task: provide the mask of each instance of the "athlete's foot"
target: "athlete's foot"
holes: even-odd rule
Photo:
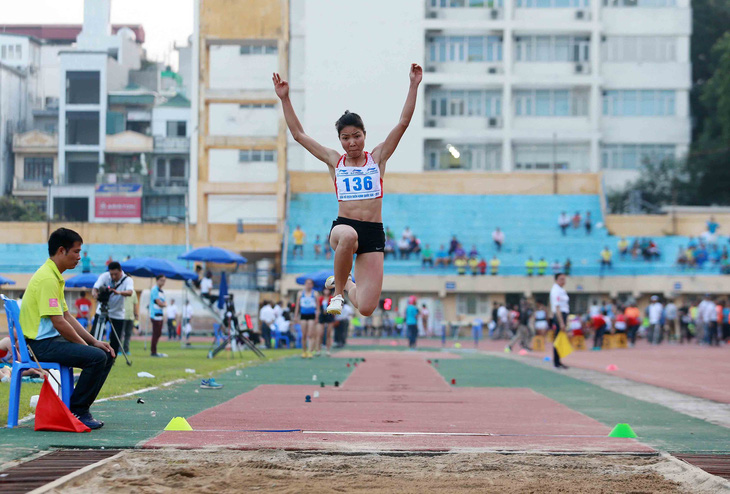
[[[344,299],[342,295],[335,295],[331,300],[327,308],[327,313],[330,314],[339,315],[341,314],[344,302]]]
[[[335,288],[335,278],[334,276],[330,276],[326,279],[324,287],[327,288],[331,290]],[[347,283],[352,281],[352,275],[348,275],[348,279],[345,285],[347,286]]]

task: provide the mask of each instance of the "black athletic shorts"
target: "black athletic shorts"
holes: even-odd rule
[[[346,225],[350,226],[356,231],[358,238],[358,249],[355,254],[362,254],[372,252],[384,252],[385,240],[385,235],[382,223],[376,222],[366,222],[342,217],[338,217],[332,224],[332,228],[338,225]]]
[[[300,314],[300,320],[314,320],[315,318],[315,314]]]
[[[321,324],[331,323],[334,322],[335,318],[334,314],[330,314],[325,312],[326,313],[320,313],[318,322]]]

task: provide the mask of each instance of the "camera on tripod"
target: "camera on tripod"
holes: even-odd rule
[[[97,299],[99,303],[104,305],[108,304],[110,297],[112,293],[111,288],[107,286],[102,286],[98,288]]]

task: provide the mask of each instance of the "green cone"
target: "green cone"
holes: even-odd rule
[[[617,424],[609,434],[609,437],[626,438],[636,438],[637,436],[629,424]]]

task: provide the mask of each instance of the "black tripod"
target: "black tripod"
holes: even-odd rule
[[[100,310],[95,323],[92,329],[92,334],[97,340],[102,341],[106,330],[106,323],[108,322],[114,335],[119,343],[119,350],[123,355],[128,366],[131,366],[132,364],[123,348],[123,343],[116,330],[113,323],[109,318],[108,313],[108,302],[100,302]]]
[[[211,345],[211,348],[208,353],[208,358],[214,358],[220,351],[224,350],[230,342],[233,348],[234,343],[238,345],[239,355],[244,345],[250,349],[260,358],[265,358],[265,356],[251,341],[240,327],[236,313],[232,294],[226,298],[226,315],[223,319],[223,324],[228,331],[228,335],[218,346],[214,348],[215,342]]]

